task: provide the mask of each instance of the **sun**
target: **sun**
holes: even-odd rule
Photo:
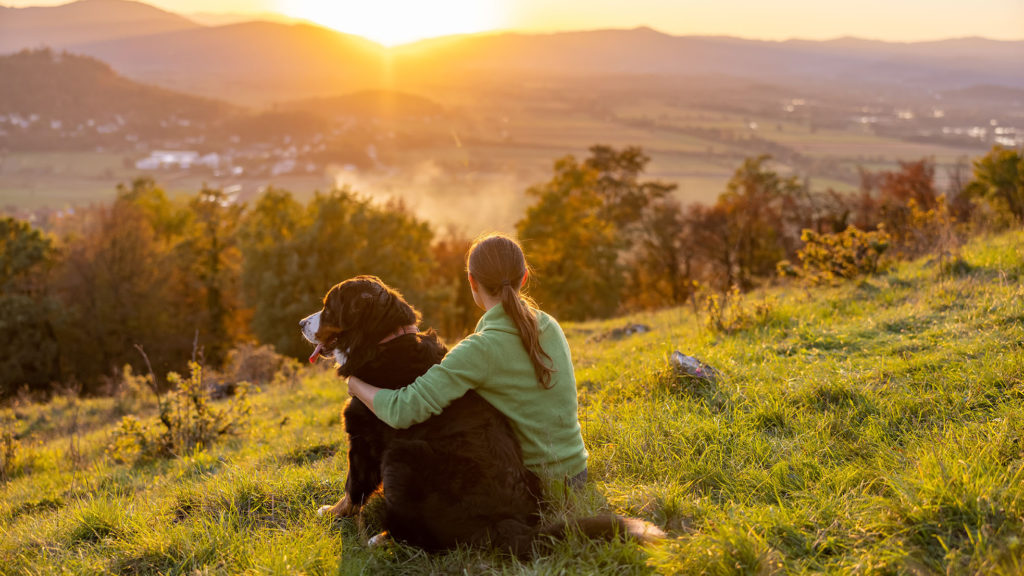
[[[422,39],[453,34],[481,32],[498,28],[502,25],[503,16],[500,3],[493,0],[279,0],[280,11],[288,16],[304,19],[346,33],[358,35],[387,46],[393,46]]]

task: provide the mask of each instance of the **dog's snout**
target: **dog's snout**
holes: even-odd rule
[[[308,319],[301,319],[299,323],[300,328],[304,328],[306,324]]]

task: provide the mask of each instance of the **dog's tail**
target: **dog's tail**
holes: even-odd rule
[[[666,533],[652,523],[636,518],[624,517],[613,514],[603,514],[595,516],[580,518],[574,518],[550,524],[539,529],[537,536],[546,536],[560,540],[565,538],[571,533],[575,532],[591,539],[610,541],[619,538],[631,539],[643,544],[653,543],[666,537]]]

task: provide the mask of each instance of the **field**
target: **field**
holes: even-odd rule
[[[272,178],[214,177],[210,174],[161,171],[150,174],[172,195],[195,193],[202,185],[224,188],[241,187],[243,200],[252,198],[269,185],[289,190],[302,200],[337,183],[347,183],[360,192],[382,199],[402,198],[419,216],[442,228],[455,225],[471,236],[488,229],[512,230],[528,204],[525,189],[551,179],[553,161],[569,153],[583,159],[592,145],[641,146],[652,159],[645,176],[677,184],[681,202],[713,203],[743,159],[765,153],[776,155],[779,174],[806,177],[813,191],[854,191],[859,183],[858,168],[897,170],[899,162],[933,158],[937,164],[936,183],[944,191],[947,170],[960,159],[982,155],[985,145],[974,149],[917,143],[876,135],[856,126],[813,129],[802,120],[674,102],[671,92],[645,98],[589,98],[599,103],[580,104],[581,94],[539,90],[474,99],[453,91],[441,94],[439,102],[447,106],[444,117],[409,123],[393,119],[372,124],[379,137],[408,130],[411,142],[389,150],[387,161],[370,169],[342,173],[328,164],[309,174],[286,174]],[[140,175],[133,162],[142,154],[70,151],[47,153],[7,152],[0,156],[0,209],[12,212],[67,208],[112,200],[116,186]]]
[[[588,487],[578,495],[550,487],[548,518],[610,510],[651,520],[668,531],[669,539],[645,549],[628,543],[596,544],[575,539],[556,544],[535,559],[522,561],[482,551],[462,550],[434,556],[398,544],[367,550],[355,522],[317,519],[315,509],[338,498],[345,475],[345,445],[341,434],[340,407],[347,397],[342,384],[328,370],[309,369],[296,381],[265,387],[255,398],[250,424],[242,434],[173,459],[119,465],[104,453],[115,421],[134,413],[153,424],[153,404],[146,396],[80,400],[67,396],[43,405],[18,404],[0,412],[13,452],[0,493],[0,572],[14,574],[99,573],[154,574],[601,574],[1022,573],[1024,560],[1024,232],[973,240],[953,262],[919,261],[897,266],[878,276],[822,289],[785,285],[756,292],[725,308],[721,329],[711,329],[701,306],[565,326],[574,355],[584,437],[590,453]],[[716,385],[676,377],[666,362],[673,349],[697,356],[723,373]],[[601,337],[628,322],[647,323],[652,331],[618,340]]]

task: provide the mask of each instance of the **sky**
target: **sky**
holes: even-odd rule
[[[390,45],[439,35],[505,30],[536,32],[583,29],[649,27],[674,35],[727,35],[754,39],[781,40],[796,38],[821,40],[847,36],[892,41],[916,41],[975,36],[1006,40],[1024,40],[1024,0],[859,0],[852,2],[831,0],[585,0],[150,0],[146,3],[177,13],[259,13],[274,12],[312,21],[344,32],[361,35]],[[0,0],[0,4],[14,6],[62,4],[68,0]]]

